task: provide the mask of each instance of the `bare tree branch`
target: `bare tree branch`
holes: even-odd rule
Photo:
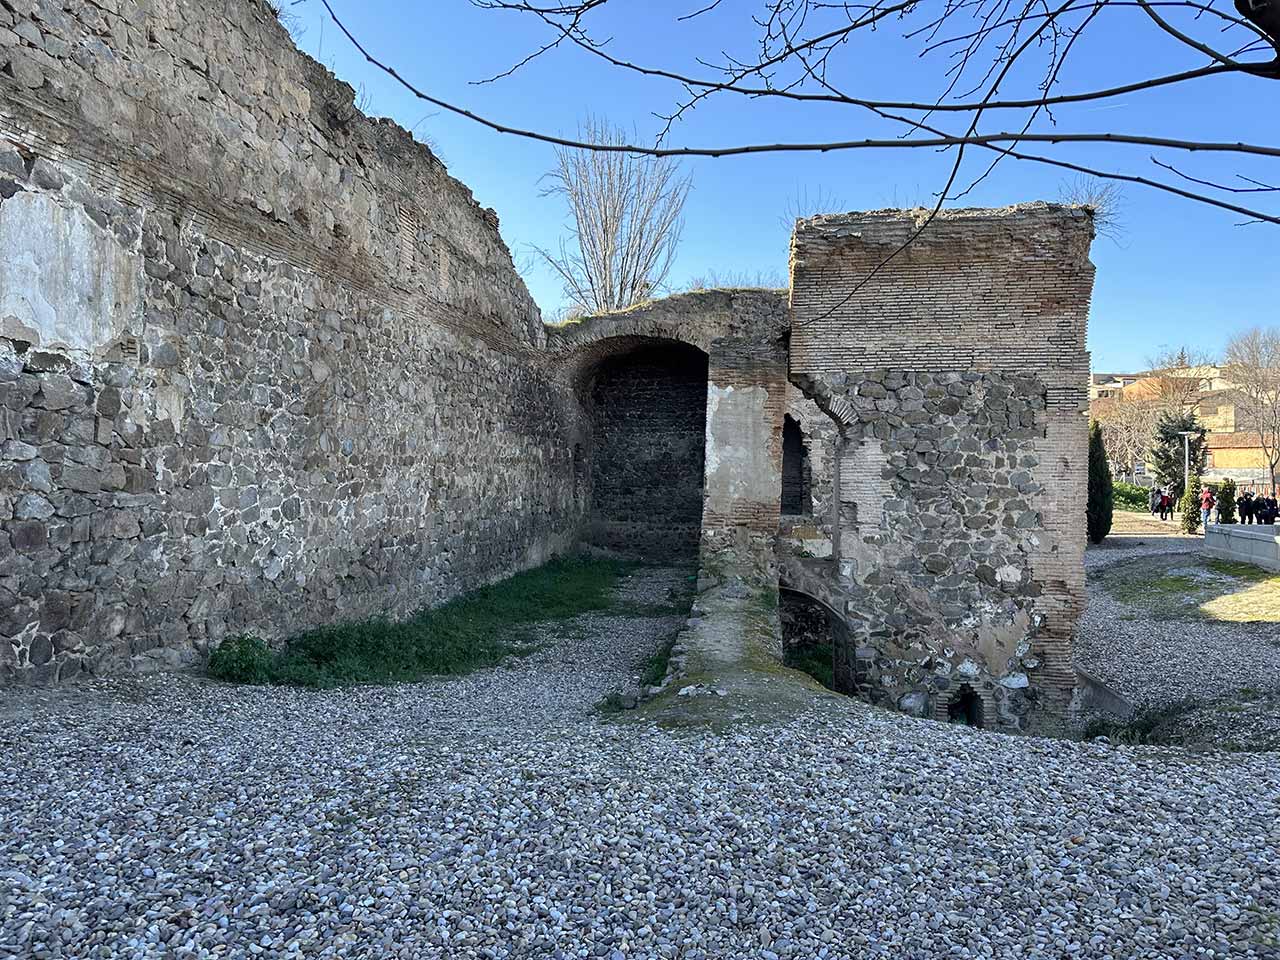
[[[1224,372],[1233,385],[1237,399],[1237,410],[1243,413],[1245,421],[1258,435],[1268,467],[1271,491],[1275,492],[1277,468],[1280,464],[1280,330],[1255,328],[1231,338],[1226,347],[1224,357]]]
[[[701,146],[642,145],[634,143],[593,144],[501,122],[421,90],[363,46],[335,14],[331,0],[321,0],[329,15],[370,64],[388,74],[416,97],[497,131],[565,147],[656,157],[722,157],[770,152],[823,152],[839,150],[938,149],[977,147],[994,152],[993,163],[966,188],[978,184],[1004,157],[1047,164],[1107,179],[1139,184],[1236,213],[1254,221],[1280,225],[1280,212],[1249,208],[1223,195],[1271,193],[1188,176],[1166,161],[1156,161],[1183,185],[1116,169],[1088,167],[1060,157],[1024,150],[1029,145],[1097,144],[1258,158],[1268,163],[1280,160],[1280,145],[1206,140],[1122,130],[1035,129],[1043,121],[1057,125],[1052,109],[1065,104],[1106,101],[1141,91],[1236,73],[1259,80],[1280,79],[1280,0],[1236,0],[1236,15],[1208,3],[1188,0],[1071,0],[1051,9],[1045,0],[944,0],[941,9],[912,0],[846,3],[835,0],[762,0],[764,13],[750,18],[760,31],[757,55],[745,57],[725,51],[716,78],[694,77],[682,71],[634,62],[587,33],[586,20],[609,0],[473,0],[479,7],[532,15],[554,32],[550,39],[512,69],[562,47],[565,40],[618,68],[679,84],[686,95],[667,116],[667,131],[692,106],[714,95],[734,93],[752,99],[777,98],[858,108],[902,126],[908,132],[896,137],[865,136],[822,142],[767,142]],[[1214,62],[1165,75],[1142,77],[1125,84],[1064,94],[1057,91],[1063,69],[1081,36],[1115,28],[1107,15],[1121,9],[1139,10],[1155,29],[1197,56],[1207,56]],[[836,55],[896,21],[908,25],[902,35],[922,44],[921,57],[948,50],[942,93],[931,101],[868,97],[841,90],[833,78],[843,61]],[[729,0],[702,0],[701,7],[674,17],[673,30],[690,21],[736,16]],[[998,132],[980,131],[977,121],[994,110],[1024,112],[1016,127]],[[1025,82],[1032,56],[1043,60],[1033,96],[1001,96],[1004,83]],[[934,114],[965,117],[964,129],[948,130],[928,121]],[[941,203],[951,199],[959,168],[958,162],[938,196]],[[1264,61],[1242,61],[1241,55],[1262,46],[1275,57]],[[951,92],[965,87],[986,92],[979,99],[953,99]],[[1223,44],[1200,35],[1207,27],[1226,38],[1238,33],[1242,39]],[[1277,180],[1263,175],[1258,186]]]

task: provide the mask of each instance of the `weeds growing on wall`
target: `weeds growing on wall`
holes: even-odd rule
[[[290,638],[281,650],[271,651],[259,637],[243,636],[228,639],[210,655],[209,674],[217,679],[242,683],[291,685],[322,688],[351,684],[411,681],[434,675],[457,675],[497,664],[511,655],[527,655],[537,647],[529,627],[540,622],[569,619],[585,612],[606,609],[612,604],[612,588],[630,566],[621,562],[581,557],[559,560],[467,594],[441,606],[422,611],[401,623],[379,620],[334,625],[302,633]]]
[[[672,633],[645,662],[641,670],[639,681],[642,688],[660,685],[665,678],[668,671],[670,660],[678,635],[678,631]]]

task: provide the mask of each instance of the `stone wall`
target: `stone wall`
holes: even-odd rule
[[[0,682],[190,662],[226,635],[249,630],[275,639],[331,620],[403,615],[595,539],[638,555],[700,554],[704,592],[733,615],[703,630],[719,653],[748,648],[739,633],[768,609],[768,636],[753,647],[780,654],[770,596],[784,567],[797,589],[837,611],[838,674],[879,702],[943,717],[961,684],[976,690],[995,724],[1026,728],[1033,708],[1070,694],[1070,636],[1083,599],[1085,321],[1092,279],[1086,214],[1048,205],[947,213],[867,285],[858,285],[916,227],[922,212],[890,212],[804,220],[794,236],[792,293],[758,290],[702,290],[548,330],[514,269],[496,221],[427,149],[394,124],[361,116],[350,88],[297,50],[261,0],[0,4]],[[784,415],[795,418],[809,478],[800,516],[781,517]]]
[[[351,89],[297,51],[267,6],[254,0],[211,3],[0,5],[0,351],[0,678],[49,679],[105,669],[187,661],[228,633],[251,630],[275,637],[334,619],[407,613],[572,547],[586,504],[573,464],[579,406],[537,349],[544,338],[540,320],[489,212],[405,131],[356,112]]]
[[[948,212],[868,283],[858,284],[917,227],[925,211],[823,217],[801,222],[793,240],[791,378],[839,424],[834,549],[859,690],[876,702],[945,719],[950,698],[966,683],[981,696],[988,725],[1023,729],[1065,709],[1075,683],[1070,652],[1073,630],[1084,600],[1083,568],[1088,358],[1083,344],[1094,269],[1087,259],[1092,223],[1080,209],[1034,204],[1006,209]]]
[[[597,369],[591,393],[591,505],[589,537],[591,544],[637,559],[692,562],[697,558],[701,532],[707,392],[707,357],[699,349],[679,343],[650,343],[607,360]]]
[[[546,347],[565,384],[589,406],[593,382],[612,360],[645,345],[676,343],[696,348],[707,357],[705,441],[701,527],[701,556],[748,552],[754,555],[753,563],[770,563],[779,525],[782,423],[791,389],[787,383],[785,335],[788,321],[787,300],[783,290],[704,290],[673,296],[608,315],[588,317],[548,329]],[[590,447],[591,424],[588,419],[581,433]]]

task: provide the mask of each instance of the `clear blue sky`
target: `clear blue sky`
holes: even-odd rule
[[[1240,216],[1126,184],[1121,241],[1098,238],[1091,254],[1098,271],[1088,339],[1095,371],[1135,370],[1163,346],[1191,345],[1216,352],[1233,331],[1280,321],[1280,226],[1237,226]],[[673,84],[628,74],[572,49],[553,52],[494,85],[472,83],[504,70],[550,36],[545,27],[520,14],[478,9],[466,0],[435,0],[418,6],[382,0],[333,0],[335,8],[363,43],[424,90],[513,125],[572,135],[581,117],[594,113],[635,131],[640,142],[650,142],[680,91]],[[673,285],[710,271],[786,276],[788,228],[779,223],[796,193],[825,191],[850,210],[931,204],[949,169],[951,154],[919,150],[769,155],[685,161],[693,179]],[[450,171],[499,214],[502,232],[546,316],[564,303],[559,283],[532,254],[531,244],[553,247],[565,232],[565,211],[559,198],[543,196],[541,179],[553,162],[552,147],[485,129],[461,117],[431,110],[361,58],[314,0],[288,8],[299,16],[298,44],[368,96],[368,112],[393,119],[433,141]],[[1058,111],[1059,130],[1108,130],[1208,140],[1280,143],[1276,83],[1229,75]],[[617,56],[705,76],[692,59],[726,50],[748,55],[756,33],[746,17],[759,3],[729,0],[714,14],[673,30],[672,17],[704,5],[695,0],[608,4],[597,35],[612,36]],[[897,134],[858,110],[724,96],[696,110],[673,130],[672,146],[847,139]],[[1118,10],[1079,45],[1063,78],[1060,93],[1201,66],[1207,61],[1154,29],[1139,11]],[[893,23],[842,60],[841,86],[884,97],[928,96],[944,62],[913,60]],[[998,205],[1036,199],[1058,199],[1065,172],[1007,159],[962,205]],[[1054,156],[1159,177],[1146,148],[1075,145]],[[1226,181],[1239,171],[1275,182],[1274,168],[1222,155],[1161,154],[1197,176]],[[983,126],[987,131],[1008,130],[1010,120],[998,118]],[[974,151],[973,172],[987,162]],[[1267,197],[1240,197],[1263,206]]]

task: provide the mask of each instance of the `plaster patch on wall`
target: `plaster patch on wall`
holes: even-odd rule
[[[780,465],[770,454],[769,440],[770,421],[766,414],[768,391],[763,387],[721,387],[711,382],[708,386],[706,451],[706,498],[712,509],[728,510],[734,502],[772,502],[778,499],[781,481]]]
[[[61,204],[48,195],[22,192],[0,204],[0,335],[26,341],[45,349],[95,355],[113,343],[140,311],[141,257],[121,244],[114,235],[98,226],[82,209]]]

